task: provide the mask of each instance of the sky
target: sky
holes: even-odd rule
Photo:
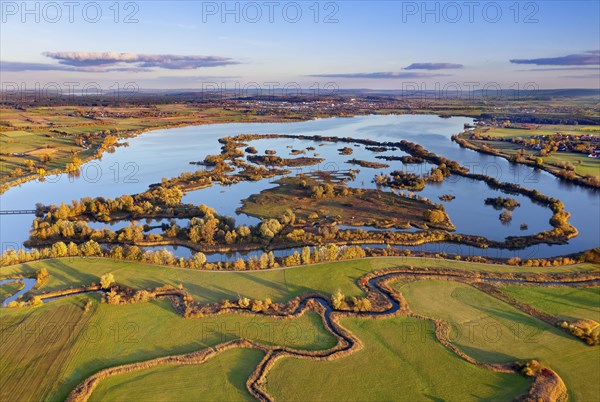
[[[298,87],[326,92],[338,88],[455,90],[510,88],[520,90],[540,88],[600,88],[600,2],[596,1],[313,1],[246,1],[242,2],[182,1],[82,1],[26,2],[1,0],[0,60],[2,88],[7,92],[17,87],[29,89],[58,87],[63,91],[81,91],[85,88],[125,88],[128,84],[144,89],[208,89],[218,87],[233,90],[259,88],[264,91]]]

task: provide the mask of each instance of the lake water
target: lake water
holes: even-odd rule
[[[221,153],[218,138],[246,133],[267,134],[293,134],[364,138],[380,141],[399,141],[403,139],[421,144],[428,150],[458,161],[475,173],[484,173],[503,181],[513,182],[562,200],[567,211],[572,214],[571,221],[579,230],[579,236],[562,245],[542,245],[519,251],[493,250],[480,250],[465,246],[434,244],[413,248],[433,251],[508,257],[516,255],[527,258],[561,255],[596,247],[600,244],[600,192],[571,185],[547,173],[524,166],[516,166],[503,159],[460,148],[450,140],[450,136],[462,131],[465,123],[472,123],[472,119],[461,117],[445,119],[430,115],[401,115],[397,116],[364,116],[349,118],[333,118],[294,123],[248,123],[196,126],[153,131],[128,140],[130,146],[117,148],[114,153],[106,153],[101,160],[92,161],[82,166],[82,174],[77,178],[61,175],[48,177],[44,182],[32,181],[10,189],[0,197],[0,209],[34,209],[36,203],[57,204],[88,196],[114,197],[141,192],[164,177],[174,177],[183,172],[201,168],[188,162],[203,160],[206,155]],[[443,203],[458,233],[481,235],[499,241],[506,237],[535,233],[551,228],[548,221],[552,214],[549,209],[533,203],[526,197],[513,195],[522,205],[513,212],[512,223],[505,225],[497,218],[501,212],[483,204],[484,198],[502,195],[483,183],[458,177],[449,177],[442,184],[429,185],[418,194],[440,204],[438,197],[443,194],[453,194],[457,199]],[[379,154],[352,145],[327,143],[323,147],[310,141],[277,139],[252,141],[260,153],[268,149],[276,150],[279,156],[292,158],[290,149],[305,149],[312,146],[315,150],[306,152],[306,156],[316,156],[327,159],[321,165],[294,170],[308,173],[314,170],[361,169],[353,186],[375,188],[372,180],[376,174],[402,168],[425,174],[432,165],[407,165],[375,159],[376,155],[404,155],[399,151],[389,151]],[[210,188],[191,192],[184,196],[183,202],[208,205],[223,215],[235,216],[237,224],[257,224],[257,218],[235,214],[242,200],[253,194],[275,186],[273,179],[257,182],[244,182],[231,186],[216,185]],[[19,248],[28,237],[33,215],[1,215],[0,232],[3,248]],[[386,163],[391,167],[384,169],[369,169],[344,163],[353,158]],[[346,146],[353,147],[353,155],[340,156],[337,149]],[[175,251],[177,255],[186,256],[191,252],[179,246]],[[116,229],[129,223],[117,222],[111,228]],[[93,227],[98,228],[109,225],[94,222]],[[527,230],[520,230],[521,223],[529,225]],[[226,257],[214,255],[213,260]]]

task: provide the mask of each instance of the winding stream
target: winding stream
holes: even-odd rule
[[[0,280],[0,285],[16,282],[23,282],[24,286],[23,288],[11,296],[2,301],[0,300],[2,307],[6,307],[9,303],[16,300],[20,297],[24,295],[28,292],[35,286],[37,282],[35,278],[17,278],[15,279],[8,279]]]
[[[598,276],[577,281],[577,276],[561,276],[550,282],[535,282],[536,275],[531,275],[513,278],[504,274],[497,274],[490,277],[473,277],[459,271],[452,271],[441,273],[408,270],[400,268],[371,274],[364,288],[368,296],[372,293],[383,298],[383,302],[377,304],[384,309],[361,312],[351,312],[334,309],[330,301],[324,297],[317,295],[309,295],[299,298],[298,305],[289,313],[277,313],[278,317],[289,318],[296,317],[302,314],[308,309],[313,309],[321,315],[324,325],[338,340],[337,344],[330,349],[310,351],[293,349],[286,347],[264,345],[258,342],[241,339],[224,343],[196,352],[180,355],[161,357],[141,362],[122,365],[101,370],[81,382],[70,394],[66,401],[87,401],[100,382],[109,376],[143,370],[163,364],[200,364],[224,350],[234,347],[256,348],[265,352],[265,356],[248,379],[246,385],[249,392],[260,401],[273,401],[264,387],[268,372],[278,358],[284,357],[307,358],[322,360],[343,357],[345,353],[350,353],[362,347],[362,342],[338,323],[337,318],[345,316],[362,317],[385,317],[400,314],[434,322],[436,326],[435,335],[441,344],[468,362],[493,371],[517,374],[518,368],[510,364],[490,364],[480,363],[457,348],[448,338],[447,325],[444,321],[413,313],[400,293],[386,286],[391,281],[402,278],[434,278],[461,281],[502,281],[513,283],[517,282],[542,285],[547,284],[557,284],[569,286],[587,286],[600,282]],[[536,311],[523,303],[513,306],[529,314],[541,319]],[[239,310],[234,308],[224,310],[251,315],[272,315],[268,313],[252,312],[248,310]],[[177,299],[183,299],[183,293]]]

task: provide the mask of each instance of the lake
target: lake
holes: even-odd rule
[[[461,132],[473,119],[463,117],[443,118],[431,115],[390,115],[321,119],[295,123],[243,123],[196,126],[152,131],[128,140],[129,145],[83,165],[81,175],[76,178],[63,174],[25,183],[10,189],[0,197],[1,210],[34,209],[36,203],[51,204],[69,203],[74,199],[102,196],[108,198],[145,191],[150,184],[160,182],[163,177],[174,177],[183,172],[201,168],[188,162],[203,160],[206,155],[220,153],[219,138],[247,133],[312,135],[363,138],[379,141],[399,141],[403,139],[423,145],[428,150],[457,161],[475,173],[483,173],[504,181],[516,183],[562,200],[571,216],[570,222],[579,230],[579,236],[562,245],[541,245],[518,251],[479,249],[456,245],[432,244],[411,248],[415,250],[508,257],[517,256],[524,258],[548,257],[573,253],[600,245],[600,192],[567,183],[545,172],[520,165],[512,165],[504,159],[461,148],[450,140],[451,135]],[[507,236],[527,235],[549,229],[550,210],[534,203],[521,195],[510,195],[522,204],[515,210],[511,224],[502,224],[498,218],[500,212],[484,204],[484,198],[502,195],[481,182],[452,176],[439,184],[429,184],[423,191],[415,193],[441,204],[438,196],[449,193],[457,197],[452,201],[443,203],[458,233],[480,235],[500,241]],[[317,148],[304,156],[326,158],[325,162],[317,166],[294,169],[294,173],[318,170],[359,169],[360,173],[350,186],[376,188],[372,181],[375,175],[401,169],[422,173],[428,172],[432,164],[409,165],[375,159],[376,155],[405,155],[400,151],[374,152],[347,144],[326,143],[322,146],[309,141],[282,139],[253,141],[249,143],[262,153],[267,149],[276,150],[279,157],[289,157],[291,149]],[[231,186],[218,185],[186,194],[182,202],[208,205],[221,214],[235,217],[238,224],[256,224],[259,219],[235,213],[244,198],[276,185],[271,178],[256,182],[244,182]],[[20,247],[28,237],[33,215],[1,215],[0,226],[3,249]],[[384,169],[370,169],[352,165],[345,162],[353,158],[386,163],[391,167]],[[338,149],[345,146],[353,147],[354,155],[339,155]],[[116,229],[128,223],[118,222],[112,226],[96,223],[89,225],[96,228],[107,226]],[[180,247],[173,251],[178,255],[189,255],[190,251]],[[527,230],[521,230],[520,224],[527,224]],[[215,255],[212,261],[226,256]]]

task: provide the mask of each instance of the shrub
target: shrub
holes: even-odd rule
[[[42,287],[45,283],[46,284],[49,278],[49,274],[47,269],[46,268],[42,268],[36,272],[36,279],[37,281],[35,287],[38,288]]]
[[[259,230],[262,237],[267,239],[271,239],[275,237],[282,229],[282,225],[278,220],[272,219],[268,219],[261,224]]]
[[[427,221],[431,223],[440,223],[444,222],[446,218],[446,214],[443,211],[439,210],[429,210],[424,213],[424,216]]]
[[[100,279],[100,282],[102,289],[109,289],[111,286],[115,281],[115,279],[112,273],[107,273],[109,274],[102,275]]]
[[[40,296],[34,296],[30,302],[29,303],[30,306],[34,308],[36,308],[42,306],[44,303]]]
[[[246,297],[240,297],[238,300],[238,306],[245,309],[249,307],[250,305],[250,299],[249,299]]]
[[[345,304],[345,296],[342,294],[340,289],[339,289],[332,295],[331,299],[333,307],[338,310],[342,308]]]

